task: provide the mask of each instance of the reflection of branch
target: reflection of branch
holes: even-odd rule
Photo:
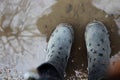
[[[5,45],[5,44],[2,39],[0,39],[3,45]],[[4,49],[5,51],[5,46]]]
[[[28,26],[24,27],[24,29],[20,32],[27,31],[31,31],[35,29],[35,27],[31,27]]]
[[[23,10],[25,13],[25,18],[24,16],[23,22],[27,21],[28,20],[26,16],[27,16],[30,11],[31,7],[30,9],[30,0],[26,0],[26,3],[25,0],[23,0],[23,3],[22,3],[24,7]],[[22,27],[23,29],[23,24],[21,25]],[[21,30],[22,31],[25,29]],[[26,10],[24,10],[24,9],[25,9]],[[24,26],[24,28],[25,28],[25,27]]]
[[[16,48],[15,50],[14,45],[13,47],[11,43],[7,38],[7,43],[11,46],[16,53],[17,53]],[[13,40],[15,39],[10,39]]]
[[[3,32],[4,30],[1,25],[0,27],[0,32]]]
[[[44,37],[44,35],[21,35],[18,37],[29,37],[33,38],[38,37]]]
[[[28,40],[21,39],[22,41],[29,45],[31,45],[31,42],[28,42]]]
[[[18,37],[16,37],[18,44],[19,45],[21,49],[21,53],[23,54],[24,48],[22,44],[21,46],[20,39],[19,41]]]
[[[28,51],[26,52],[31,53],[29,50],[25,49],[25,48],[21,42],[23,41],[24,42],[26,41],[23,39],[19,39],[17,38],[19,44],[23,50],[22,49],[22,53],[23,55],[23,51]]]
[[[3,23],[5,19],[5,15],[3,14],[4,10],[0,12],[0,25],[2,33],[4,30],[2,26],[3,24],[1,23]],[[0,3],[3,4],[3,2]]]
[[[23,53],[23,51],[26,51],[30,53],[30,51],[25,48],[23,44],[25,43],[29,44],[30,43],[26,40],[24,40],[24,37],[29,37],[30,39],[34,38],[38,37],[36,38],[40,37],[44,37],[44,35],[42,35],[39,33],[34,32],[33,30],[35,30],[35,27],[24,26],[24,22],[23,24],[18,25],[17,29],[14,29],[18,32],[16,34],[12,33],[12,29],[10,32],[6,31],[4,32],[1,32],[0,35],[0,36],[4,36],[9,37],[10,36],[14,36],[14,38],[12,39],[8,39],[7,37],[7,43],[2,45],[6,46],[4,45],[8,44],[11,48],[11,49],[15,50],[13,51],[17,53],[18,52],[16,48],[16,46],[14,46],[14,41],[12,44],[12,40],[17,40],[17,43],[15,43],[19,45],[17,46],[19,46],[21,51],[19,52]],[[10,19],[8,20],[10,20],[7,26],[7,28],[8,26],[10,30],[11,29],[10,24],[11,26],[13,19],[14,21],[14,16],[15,16],[21,12],[22,10],[24,13],[22,16],[22,18],[23,22],[27,21],[29,17],[27,16],[29,13],[31,9],[31,4],[30,0],[20,0],[19,4],[18,2],[16,8],[14,11],[15,12],[10,13],[10,15],[6,13],[5,16],[9,16]],[[14,6],[9,4],[8,6],[9,1],[5,0],[6,4],[6,5],[3,12],[4,12],[8,9],[10,9],[7,7],[12,6]],[[31,34],[30,35],[28,34],[29,35],[20,34],[25,31],[29,31],[27,32]],[[3,29],[3,30],[4,31],[5,29],[4,30],[3,28],[2,25],[0,27],[1,31]],[[8,49],[4,47],[4,50],[6,50]],[[21,9],[19,9],[20,6]],[[23,29],[21,29],[22,26]],[[23,40],[24,43],[22,43]],[[0,23],[2,24],[4,23]],[[2,42],[3,44],[3,41]]]
[[[30,10],[30,7],[29,7],[30,6],[30,1],[29,0],[21,0],[17,6],[17,8],[14,11],[13,13],[11,13],[11,15],[10,15],[10,20],[9,20],[10,21],[8,25],[10,25],[12,22],[13,21],[14,17],[16,14],[20,13],[23,10],[25,12],[25,16],[27,16]],[[7,10],[7,9],[9,6],[13,6],[13,5],[8,5],[8,3],[9,1],[5,0],[6,3],[6,5],[3,12],[5,12],[5,10]],[[25,19],[23,19],[25,21],[28,19],[26,17],[24,17]],[[19,10],[19,7],[21,7],[21,10]],[[2,23],[1,23],[1,26],[2,26]],[[10,26],[7,26],[7,27],[10,27]],[[25,6],[23,7],[23,6]],[[26,2],[25,1],[26,1]],[[19,26],[19,25],[18,25]],[[23,26],[22,27],[23,27]],[[19,28],[19,27],[18,28]]]

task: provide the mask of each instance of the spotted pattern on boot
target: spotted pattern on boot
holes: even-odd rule
[[[99,80],[104,77],[105,77],[107,69],[108,63],[109,65],[109,60],[111,52],[109,37],[108,32],[106,28],[103,24],[104,23],[98,22],[94,22],[89,24],[88,24],[86,28],[85,37],[86,44],[88,55],[87,53],[88,57],[88,76],[89,74],[88,80]]]
[[[64,73],[67,63],[68,59],[69,59],[71,47],[73,42],[74,34],[73,30],[71,26],[71,25],[64,23],[62,23],[58,25],[51,35],[51,36],[49,40],[47,49],[48,55],[46,58],[46,62],[51,64],[55,67],[62,77],[64,77]]]

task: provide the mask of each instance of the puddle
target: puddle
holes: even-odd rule
[[[112,54],[118,53],[120,50],[120,41],[120,37],[118,34],[118,29],[116,26],[112,16],[106,16],[106,14],[102,11],[95,8],[92,4],[90,0],[55,0],[57,1],[51,0],[21,0],[0,0],[0,52],[0,80],[7,80],[5,79],[12,80],[23,80],[23,76],[24,72],[37,67],[39,65],[44,62],[45,57],[47,53],[45,51],[48,39],[49,39],[51,33],[59,23],[63,23],[63,22],[67,23],[72,24],[75,32],[75,40],[72,49],[71,54],[68,65],[66,72],[67,70],[67,72],[65,80],[76,80],[85,79],[87,76],[87,54],[85,46],[84,33],[86,25],[90,22],[94,20],[99,20],[103,22],[107,27],[109,31],[110,35],[111,42]]]

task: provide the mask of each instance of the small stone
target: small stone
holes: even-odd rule
[[[64,77],[68,76],[67,75],[65,71],[64,73]]]
[[[84,64],[81,64],[82,67],[84,67]]]
[[[75,60],[70,61],[73,63],[74,61]]]
[[[78,47],[78,50],[81,50],[81,47]]]
[[[108,18],[109,16],[110,15],[105,15],[105,18]]]

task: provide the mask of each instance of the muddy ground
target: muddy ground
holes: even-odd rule
[[[63,23],[68,23],[72,25],[75,33],[74,37],[75,37],[71,52],[71,55],[69,59],[68,65],[66,70],[67,74],[65,76],[65,80],[82,80],[87,79],[87,53],[85,43],[84,34],[86,26],[89,22],[91,22],[95,20],[102,21],[106,26],[108,30],[110,35],[110,38],[112,51],[112,56],[120,51],[120,36],[118,33],[118,28],[115,23],[112,15],[108,15],[103,11],[96,8],[92,5],[92,0],[40,0],[0,0],[0,80],[24,80],[23,77],[24,73],[31,69],[33,69],[40,65],[40,64],[44,62],[46,54],[47,54],[45,50],[47,45],[46,38],[45,34],[46,36],[47,34],[47,40],[48,42],[51,33],[56,27],[58,24]]]
[[[69,61],[67,69],[67,74],[66,79],[73,75],[75,75],[74,71],[77,70],[81,70],[81,68],[83,72],[87,73],[87,55],[86,48],[85,44],[84,33],[86,26],[89,22],[91,22],[95,20],[102,21],[106,26],[109,32],[110,36],[112,52],[112,56],[120,51],[120,36],[118,34],[118,28],[117,28],[112,15],[108,15],[104,13],[106,12],[97,9],[93,6],[91,0],[58,0],[58,2],[54,5],[52,7],[52,12],[48,15],[43,16],[37,21],[37,25],[41,33],[42,32],[43,34],[47,34],[48,41],[51,33],[59,23],[67,23],[72,24],[72,25],[74,29],[75,35],[74,34],[75,38],[74,43],[71,51],[71,55]]]

